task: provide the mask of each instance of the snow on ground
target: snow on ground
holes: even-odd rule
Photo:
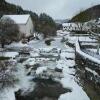
[[[0,100],[15,100],[15,98],[14,89],[12,88],[6,88],[8,89],[4,89],[3,91],[0,91]]]
[[[67,61],[67,66],[72,67],[76,66],[75,65],[75,61],[73,60],[67,60],[66,63]]]
[[[63,69],[63,73],[62,73],[64,77],[60,81],[63,86],[63,87],[68,88],[69,88],[73,91],[72,92],[63,94],[61,95],[60,96],[58,100],[90,100],[87,95],[82,88],[82,87],[77,84],[77,82],[75,82],[75,76],[73,76],[75,73],[75,69],[72,67],[75,66],[75,62],[74,60],[75,56],[74,51],[75,53],[74,49],[68,46],[67,46],[63,43],[61,43],[61,41],[62,37],[54,37],[55,41],[53,41],[51,42],[51,46],[49,46],[46,45],[44,40],[40,41],[35,41],[37,42],[31,41],[30,43],[26,44],[22,44],[21,42],[17,43],[13,43],[9,46],[13,47],[16,46],[21,47],[28,46],[37,50],[40,48],[47,48],[49,47],[49,49],[54,47],[57,48],[61,49],[61,58],[58,62],[57,60],[57,65],[52,67],[56,67],[61,68]],[[20,64],[16,67],[18,67],[18,73],[16,73],[16,75],[19,79],[19,81],[17,85],[16,84],[17,91],[20,87],[23,91],[23,94],[33,90],[34,88],[35,83],[31,82],[32,76],[30,76],[30,77],[25,74],[27,73],[24,66],[26,64],[33,65],[38,61],[40,62],[41,61],[44,63],[46,62],[43,62],[44,61],[48,62],[49,59],[43,58],[38,59],[30,58],[23,64],[24,65]],[[3,92],[3,97],[8,96],[8,98],[4,99],[1,100],[15,100],[14,93],[15,90],[10,89],[8,93],[7,92]],[[36,73],[41,73],[45,70],[47,70],[47,66],[45,67],[41,67],[36,70]],[[74,44],[77,38],[76,37],[74,41],[73,37],[72,40],[71,37],[67,37],[73,41]],[[66,57],[69,58],[74,58],[71,60],[67,60]],[[34,52],[30,52],[30,55],[31,53],[33,57],[34,56]],[[40,52],[36,52],[35,56],[38,56],[38,54],[36,54]],[[67,33],[68,32],[64,33],[67,34]],[[53,64],[49,65],[52,66],[52,65]],[[9,93],[10,91],[10,95]],[[73,68],[70,68],[71,67]]]
[[[14,58],[18,56],[20,54],[17,52],[0,52],[0,56],[7,57],[9,57]]]
[[[30,52],[30,56],[32,57],[36,57],[39,56],[39,53],[34,52]]]
[[[93,42],[97,41],[95,39],[91,39],[91,38],[87,36],[83,37],[85,36],[80,37],[82,36],[76,38],[79,38],[79,41],[91,41],[89,42],[93,41],[91,42],[95,41]]]
[[[23,44],[20,40],[20,42],[14,42],[9,45],[6,45],[7,48],[19,48],[28,47],[28,45],[27,44]]]
[[[97,40],[93,39],[92,39],[88,36],[70,36],[68,35],[67,37],[70,43],[71,43],[75,44],[77,40],[78,41],[79,39],[79,41],[92,42],[97,42]]]
[[[81,86],[78,85],[75,81],[75,77],[71,75],[74,74],[75,74],[75,69],[73,68],[69,68],[70,66],[74,66],[75,65],[75,61],[73,60],[65,60],[67,59],[64,60],[65,57],[67,57],[66,53],[65,55],[63,54],[62,56],[63,60],[62,63],[59,64],[62,64],[63,68],[64,79],[63,77],[60,82],[62,83],[63,87],[68,88],[72,90],[72,92],[66,93],[61,95],[58,100],[90,100],[86,93],[84,91]],[[72,53],[72,55],[73,59],[74,57],[73,53],[72,52],[70,55],[70,57]],[[81,97],[80,99],[78,98]]]
[[[44,73],[42,72],[47,70],[47,67],[39,67],[38,69],[37,67],[36,74],[39,74]]]
[[[61,58],[64,57],[71,58],[75,58],[75,54],[70,52],[62,52],[61,54]],[[70,51],[71,51],[71,50],[70,49]]]
[[[81,36],[77,37],[71,37],[71,40],[75,40],[84,41],[91,41],[89,42],[93,41],[91,42],[95,41],[94,42],[97,40],[93,39],[89,38],[91,37],[85,36]]]
[[[93,49],[89,48],[91,49],[86,49],[91,51],[97,53],[97,49]],[[100,53],[100,48],[99,50],[99,55]]]
[[[64,61],[63,60],[59,60],[58,62],[57,60],[57,64],[56,67],[60,69],[64,69],[63,68]]]
[[[65,44],[66,50],[72,52],[74,52],[74,49],[73,48],[68,46],[68,45]]]
[[[21,94],[25,94],[24,95],[32,91],[34,88],[35,83],[34,83],[30,81],[32,78],[32,77],[27,76],[25,70],[24,66],[21,65],[23,64],[19,64],[17,65],[18,71],[19,72],[16,72],[15,76],[16,74],[16,78],[18,78],[18,82],[13,86],[15,87],[12,87],[6,88],[1,91],[0,92],[0,100],[15,100],[15,96],[14,92],[19,91],[17,90],[22,89],[23,93]]]
[[[32,77],[31,76],[27,76],[26,73],[28,72],[25,71],[25,67],[21,64],[19,64],[17,65],[18,69],[18,73],[16,73],[17,78],[18,76],[19,81],[17,85],[17,88],[22,89],[23,93],[24,94],[28,92],[31,92],[34,88],[35,83],[31,82]]]
[[[59,43],[60,42],[60,38],[58,42],[57,41],[57,46],[62,48],[61,56],[61,60],[57,62],[59,63],[58,64],[57,66],[61,68],[63,68],[63,72],[64,78],[60,81],[62,85],[66,88],[68,88],[72,89],[72,92],[63,94],[60,96],[58,100],[79,100],[79,97],[81,97],[80,100],[90,100],[89,98],[82,88],[82,87],[77,84],[77,82],[75,82],[75,77],[73,76],[75,73],[75,69],[73,68],[68,68],[71,67],[75,66],[75,62],[74,60],[75,56],[74,49],[70,47],[63,44]],[[78,38],[71,38],[69,35],[68,39],[69,37],[69,40],[73,41],[74,44],[75,42]],[[73,60],[66,60],[66,56],[68,58],[73,58]],[[63,46],[58,46],[61,45]],[[70,54],[69,52],[70,50]]]
[[[35,58],[29,58],[28,60],[23,63],[23,65],[27,65],[25,64],[30,65],[34,65],[36,63]]]
[[[83,91],[82,87],[81,87],[74,81],[74,77],[72,77],[68,75],[65,74],[65,76],[61,81],[61,82],[65,88],[69,88],[72,89],[72,92],[63,94],[63,96],[62,94],[58,100],[90,100],[86,93]]]
[[[90,100],[87,95],[82,88],[82,87],[77,84],[74,79],[76,78],[73,76],[75,73],[75,69],[73,68],[68,68],[71,67],[75,66],[75,62],[74,60],[75,56],[74,49],[70,48],[72,47],[67,46],[62,43],[61,42],[62,37],[55,37],[55,39],[54,37],[55,41],[52,41],[51,44],[50,48],[53,47],[60,48],[61,50],[61,60],[57,61],[57,65],[55,65],[59,68],[63,69],[63,72],[64,78],[60,81],[63,86],[67,88],[71,88],[72,90],[72,92],[71,93],[67,93],[63,94],[59,97],[59,100],[79,100],[79,97],[81,97],[80,100]],[[37,44],[34,43],[30,45],[33,45],[34,48],[48,48],[48,47],[45,43],[44,41],[40,41],[42,42],[37,42]],[[73,58],[73,60],[66,60],[65,56],[66,57],[69,58]],[[74,44],[77,39],[76,37],[75,40],[72,38]],[[41,69],[38,71],[41,72]],[[71,37],[68,38],[71,39]]]
[[[29,45],[35,43],[39,42],[37,41],[39,40],[32,40],[27,43]]]
[[[91,68],[86,67],[85,69],[89,72],[94,74],[92,75],[99,76],[98,73],[93,70],[89,69]]]
[[[58,37],[59,36],[64,36],[69,34],[70,32],[59,30],[57,32]]]
[[[89,42],[87,42],[83,43],[85,42],[81,43],[81,45],[86,45],[97,46],[97,43]]]

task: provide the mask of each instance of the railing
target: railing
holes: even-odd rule
[[[93,62],[98,63],[96,64],[100,64],[100,59],[99,54],[97,57],[96,53],[94,57],[94,53],[90,53],[85,50],[81,49],[81,45],[79,41],[77,41],[76,44],[76,53],[77,53],[83,57],[92,61]]]
[[[100,33],[96,33],[90,30],[89,31],[89,32],[91,35],[96,37],[96,39],[100,39]]]
[[[80,49],[85,53],[91,55],[91,56],[96,58],[100,60],[100,55],[96,54],[96,53],[89,50],[84,49]]]

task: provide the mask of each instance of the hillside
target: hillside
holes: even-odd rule
[[[0,17],[5,14],[30,14],[32,18],[36,16],[37,18],[38,16],[36,14],[31,11],[25,10],[20,6],[15,6],[17,5],[11,4],[9,3],[4,0],[0,0]]]
[[[24,10],[19,6],[18,6],[8,3],[4,0],[0,0],[0,17],[4,14],[16,14],[20,13],[18,14],[24,13]]]
[[[87,9],[86,10],[81,12],[73,17],[71,21],[73,22],[78,21],[79,22],[83,22],[88,21],[92,19],[96,19],[100,17],[100,5],[96,5],[92,7]]]

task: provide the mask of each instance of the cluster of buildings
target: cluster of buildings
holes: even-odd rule
[[[80,22],[69,22],[71,23],[67,22],[69,23],[64,23],[62,24],[63,28],[63,31],[84,31],[88,32],[90,29],[94,29],[94,30],[98,28],[99,30],[100,28],[100,18],[92,20],[91,20],[87,22],[82,22],[84,23]]]
[[[63,31],[81,31],[79,30],[83,31],[88,30],[88,28],[87,30],[84,24],[85,23],[63,23],[62,27],[63,25]]]

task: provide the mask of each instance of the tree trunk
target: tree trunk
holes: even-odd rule
[[[100,43],[99,45],[98,43],[97,50],[97,54],[99,54]]]
[[[4,43],[1,43],[1,47],[4,48]]]

